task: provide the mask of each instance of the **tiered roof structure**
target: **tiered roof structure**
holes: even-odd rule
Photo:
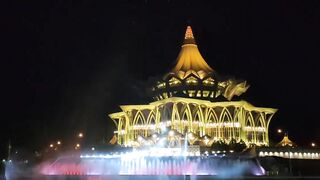
[[[233,139],[237,141],[242,140],[248,144],[265,145],[269,145],[268,129],[270,121],[277,109],[270,108],[256,107],[245,101],[234,101],[233,97],[238,96],[247,91],[248,87],[247,82],[218,76],[214,69],[208,65],[200,53],[190,26],[188,26],[185,35],[182,47],[177,59],[176,64],[172,70],[153,84],[152,91],[153,97],[155,101],[144,105],[124,105],[120,106],[122,112],[114,113],[109,115],[116,125],[115,138],[112,140],[123,146],[136,147],[142,147],[162,143],[162,140],[166,139],[166,146],[181,145],[180,140],[187,139],[189,144],[198,144],[201,146],[210,146],[215,141],[222,140],[228,142]]]
[[[297,146],[296,143],[295,143],[288,138],[288,134],[286,132],[283,138],[276,146],[277,147],[295,147]]]
[[[179,54],[177,58],[175,67],[168,73],[164,75],[162,79],[158,80],[156,84],[152,88],[154,100],[159,100],[172,97],[182,97],[195,98],[213,101],[218,101],[217,97],[224,97],[223,99],[231,100],[235,95],[239,97],[242,93],[246,92],[249,87],[245,81],[241,81],[233,79],[226,79],[218,75],[206,62],[200,53],[194,37],[192,30],[190,26],[188,26],[185,34],[184,41]]]

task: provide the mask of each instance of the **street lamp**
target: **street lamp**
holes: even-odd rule
[[[277,129],[277,133],[281,134],[282,133],[282,129]]]
[[[316,145],[313,141],[311,144],[312,147],[316,147]]]
[[[61,145],[61,141],[57,141],[57,145]]]
[[[189,139],[192,140],[194,139],[194,137],[192,133],[189,133],[188,136]]]
[[[54,148],[52,147],[55,145],[51,144],[49,146],[50,148]]]
[[[75,146],[75,150],[81,149],[80,148],[80,144],[78,142]]]
[[[83,138],[83,136],[84,136],[82,132],[81,131],[78,135],[79,138]]]

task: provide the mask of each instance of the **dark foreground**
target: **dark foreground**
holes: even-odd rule
[[[33,176],[15,177],[11,177],[7,179],[20,180],[72,180],[105,180],[103,179],[112,180],[130,180],[134,179],[141,180],[197,180],[218,179],[320,179],[320,176],[267,176],[251,176],[231,177],[209,176],[191,176],[185,175],[187,176]]]

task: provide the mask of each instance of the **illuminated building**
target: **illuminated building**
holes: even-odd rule
[[[246,144],[269,145],[268,129],[270,121],[277,109],[270,108],[256,107],[243,100],[233,100],[235,96],[239,96],[245,92],[249,87],[245,81],[241,81],[231,78],[225,78],[220,76],[209,66],[201,55],[199,51],[190,26],[188,26],[185,35],[184,41],[175,66],[170,72],[166,74],[154,84],[150,91],[155,101],[148,104],[142,105],[124,105],[120,106],[121,112],[110,114],[109,116],[115,123],[117,128],[112,142],[116,142],[120,145],[128,147],[136,147],[147,146],[158,143],[160,136],[166,135],[167,140],[173,141],[172,146],[181,145],[184,139],[187,139],[190,145],[197,144],[201,146],[211,146],[214,141],[222,140],[228,142],[232,139],[238,141],[243,140]]]
[[[277,144],[276,143],[276,147],[287,147],[285,146],[290,147],[296,147],[297,145],[288,138],[288,134],[285,134],[282,140]]]

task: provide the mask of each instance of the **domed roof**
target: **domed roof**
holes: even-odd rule
[[[200,53],[197,46],[190,26],[188,26],[186,31],[183,45],[176,61],[176,65],[175,66],[172,70],[172,72],[179,74],[187,74],[187,72],[192,72],[196,73],[200,72],[200,74],[213,72],[213,70],[206,62]]]
[[[276,147],[286,147],[287,146],[292,147],[296,147],[297,145],[288,138],[288,134],[286,133],[281,141],[277,144],[276,143]]]
[[[170,72],[164,75],[162,79],[158,80],[152,88],[153,99],[158,100],[173,97],[183,97],[220,101],[222,97],[225,100],[231,100],[234,95],[238,96],[245,92],[248,88],[246,81],[238,81],[234,79],[223,79],[217,75],[215,71],[208,65],[200,53],[195,41],[195,39],[190,26],[188,26],[185,34],[184,41],[174,67]]]

